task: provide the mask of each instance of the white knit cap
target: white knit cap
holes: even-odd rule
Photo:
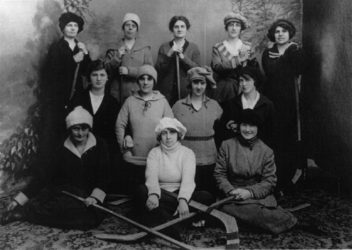
[[[93,118],[90,113],[81,106],[78,106],[74,108],[74,110],[69,113],[66,118],[66,127],[67,129],[71,127],[72,126],[80,124],[85,124],[89,125],[90,128],[92,128],[93,122]]]
[[[125,22],[130,21],[132,21],[136,23],[138,27],[137,28],[139,31],[140,27],[140,19],[138,15],[134,13],[126,13],[123,19],[122,24],[123,22],[122,27],[123,27],[125,23]]]
[[[180,122],[175,118],[163,117],[165,118],[162,118],[157,126],[156,125],[155,132],[158,137],[162,131],[166,129],[170,128],[174,129],[181,134],[181,139],[183,139],[187,131],[186,126],[185,128],[181,122]]]

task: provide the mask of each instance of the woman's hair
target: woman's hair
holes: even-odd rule
[[[273,23],[269,29],[267,35],[270,41],[275,42],[275,32],[277,27],[281,27],[288,31],[289,33],[289,39],[290,39],[295,36],[296,30],[296,29],[294,25],[290,21],[283,19],[279,19]]]
[[[247,66],[240,69],[238,75],[238,79],[241,77],[245,78],[248,81],[250,77],[254,82],[254,85],[258,91],[260,89],[262,80],[261,74],[259,69],[255,67],[254,67]]]
[[[177,134],[177,139],[178,141],[181,140],[182,136],[181,133],[180,133],[176,130],[173,128],[165,128],[171,132],[176,132]],[[162,133],[160,133],[159,135],[158,133],[157,140],[159,143],[161,140]]]
[[[106,67],[104,62],[101,60],[94,60],[96,61],[92,61],[88,66],[87,71],[87,76],[86,74],[88,81],[90,78],[90,76],[92,72],[100,70],[105,70],[106,72]]]
[[[195,81],[200,81],[200,79],[196,79],[194,80],[189,80],[189,82],[187,86],[187,88],[190,92],[192,95],[192,82]],[[206,79],[202,80],[206,83],[206,91],[210,90],[211,89],[212,89],[211,85]]]
[[[169,24],[169,28],[170,32],[174,32],[173,31],[174,26],[177,21],[181,21],[185,23],[186,25],[187,30],[189,30],[189,29],[191,25],[188,19],[184,16],[174,16],[170,19]]]
[[[84,130],[87,129],[91,130],[90,126],[88,125],[90,124],[83,123],[81,124],[77,124],[73,125],[70,127],[69,128],[70,132],[74,127],[79,126]]]

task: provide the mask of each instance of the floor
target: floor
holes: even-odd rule
[[[256,231],[243,225],[239,225],[240,237],[240,249],[275,249],[279,248],[292,249],[325,249],[329,248],[339,249],[352,248],[352,200],[338,192],[336,180],[317,170],[309,170],[307,179],[290,193],[285,195],[280,201],[281,206],[286,208],[295,206],[304,203],[310,203],[309,207],[294,212],[300,222],[299,226],[288,232],[278,235],[273,235]],[[127,244],[123,243],[105,241],[96,239],[93,231],[84,232],[75,230],[63,230],[35,225],[24,222],[15,222],[8,225],[0,227],[0,249],[174,249],[175,247],[163,240],[153,237],[148,238],[141,241]],[[187,226],[182,229],[181,236],[184,243],[203,248],[222,248],[225,244],[225,232],[220,223],[213,222],[205,228],[197,229]],[[113,217],[109,217],[95,230],[108,233],[129,234],[139,230]],[[130,205],[126,204],[113,209],[122,214],[128,214],[130,210]],[[0,209],[3,209],[4,202],[0,202]]]

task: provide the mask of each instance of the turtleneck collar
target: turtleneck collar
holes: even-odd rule
[[[251,151],[258,140],[258,137],[256,136],[250,139],[245,139],[240,133],[238,136],[238,139],[241,145],[245,147],[248,147]]]
[[[164,152],[165,154],[169,154],[175,152],[181,147],[181,144],[178,140],[175,144],[169,147],[165,145],[161,142],[160,141],[160,145],[162,152]]]

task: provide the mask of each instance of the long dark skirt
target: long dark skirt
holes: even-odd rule
[[[96,227],[101,223],[104,218],[104,214],[93,207],[88,207],[82,202],[66,195],[62,194],[60,190],[49,190],[45,189],[38,196],[30,200],[23,208],[24,210],[25,220],[35,224],[65,229],[73,229],[88,230]],[[88,193],[76,188],[69,187],[64,189],[84,198],[90,195]]]
[[[297,219],[294,215],[280,207],[270,208],[272,207],[266,207],[260,204],[255,203],[245,204],[231,203],[223,206],[221,210],[233,216],[243,222],[251,226],[259,228],[263,230],[274,234],[278,234],[282,232],[286,231],[291,228],[297,223]]]

